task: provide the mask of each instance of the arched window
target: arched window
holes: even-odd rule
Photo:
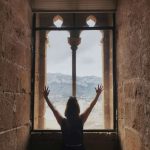
[[[44,86],[47,85],[51,88],[50,99],[59,111],[64,115],[65,105],[70,95],[76,96],[79,102],[81,108],[81,112],[89,106],[90,101],[94,98],[95,92],[95,87],[99,84],[104,84],[104,91],[98,102],[89,117],[85,126],[85,130],[89,131],[102,130],[116,130],[116,105],[114,97],[115,74],[114,63],[115,58],[114,51],[114,28],[115,30],[113,14],[99,13],[63,13],[59,14],[53,13],[39,13],[34,15],[34,25],[33,40],[34,44],[33,49],[33,71],[33,81],[32,86],[34,103],[32,105],[34,109],[33,116],[33,129],[50,130],[60,130],[60,129],[51,111],[45,103],[42,93]]]

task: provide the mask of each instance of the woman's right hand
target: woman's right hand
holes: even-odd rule
[[[50,92],[50,91],[49,87],[47,87],[45,86],[43,93],[45,99],[47,100],[48,96]]]
[[[98,84],[97,88],[95,88],[97,95],[100,95],[101,94],[103,90],[103,86]]]

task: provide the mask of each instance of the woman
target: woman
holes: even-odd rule
[[[103,90],[103,87],[98,85],[98,86],[99,87],[95,88],[96,92],[96,96],[95,97],[88,108],[81,114],[80,113],[80,108],[78,103],[76,97],[70,97],[67,103],[66,109],[65,112],[65,117],[67,118],[62,117],[60,113],[56,110],[52,103],[49,101],[48,96],[50,92],[49,88],[45,87],[44,92],[44,97],[47,103],[51,109],[59,125],[60,125],[63,137],[63,150],[84,150],[83,139],[83,127],[89,115],[97,101],[100,95]]]

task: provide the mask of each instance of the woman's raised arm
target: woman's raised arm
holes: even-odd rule
[[[80,116],[82,120],[83,124],[85,123],[89,115],[97,101],[100,95],[103,90],[103,86],[101,84],[99,87],[99,84],[97,88],[95,88],[96,92],[96,96],[95,97],[88,108],[83,112]]]
[[[63,118],[53,105],[49,99],[48,96],[50,92],[49,88],[47,87],[45,87],[44,90],[43,94],[46,101],[48,105],[52,111],[56,119],[59,124],[60,125],[61,125]]]

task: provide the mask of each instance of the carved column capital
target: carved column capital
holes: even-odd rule
[[[70,37],[68,38],[68,42],[70,45],[72,50],[77,50],[78,46],[81,42],[81,38],[79,37],[80,35],[80,31],[70,31]]]
[[[68,39],[68,43],[70,44],[72,52],[72,95],[75,96],[76,96],[76,51],[78,47],[78,46],[81,42],[81,38],[79,37],[80,35],[80,31],[78,30],[72,30],[74,31],[70,31],[70,37]]]

